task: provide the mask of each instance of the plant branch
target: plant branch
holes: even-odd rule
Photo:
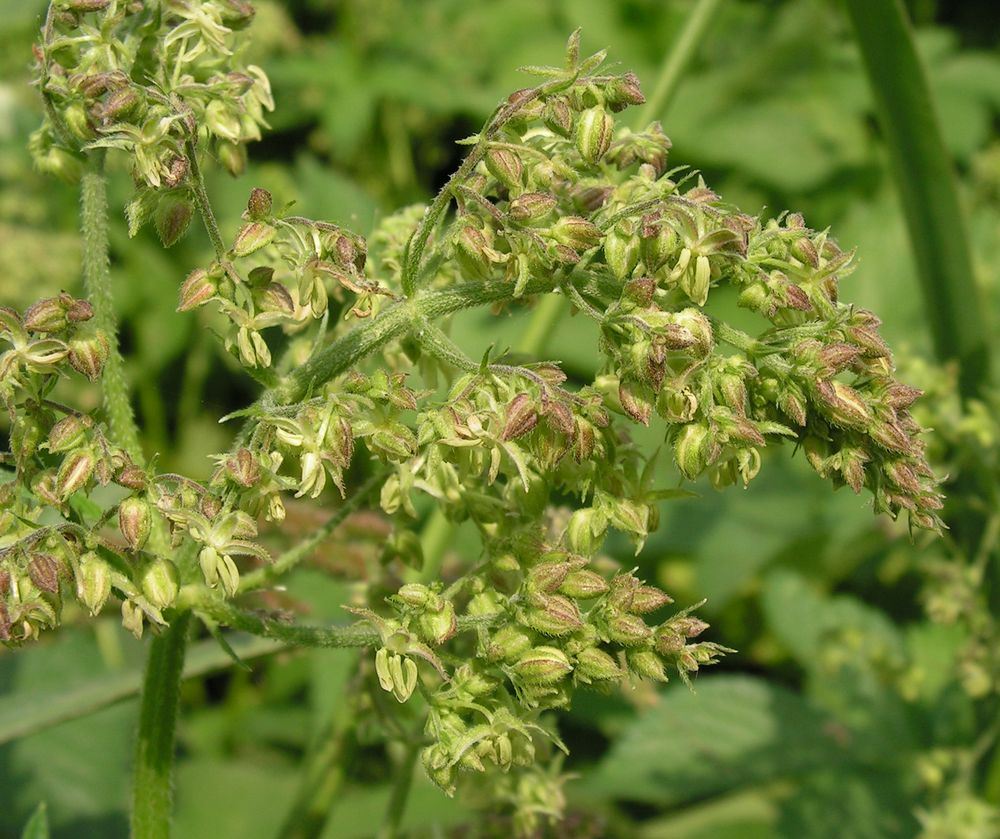
[[[188,139],[186,143],[187,155],[189,161],[191,188],[195,202],[216,254],[217,259],[222,260],[226,252],[226,248],[206,190],[204,179],[198,160],[197,149],[194,139]]]
[[[103,152],[94,152],[89,165],[82,178],[81,227],[83,254],[83,280],[86,294],[94,310],[93,325],[106,335],[109,351],[102,372],[102,396],[109,429],[109,436],[115,444],[125,449],[136,464],[142,465],[144,461],[137,428],[133,414],[123,360],[118,347],[117,319],[114,310],[109,263],[108,212]]]
[[[133,780],[131,826],[133,839],[167,839],[170,834],[175,727],[179,702],[180,688],[191,612],[181,612],[160,636],[153,639],[149,649],[142,695]]]

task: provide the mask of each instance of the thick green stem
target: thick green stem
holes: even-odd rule
[[[93,156],[90,166],[82,178],[81,228],[83,251],[83,278],[86,295],[94,310],[93,325],[104,333],[108,342],[109,352],[102,371],[103,403],[111,441],[125,450],[138,465],[144,461],[117,338],[117,321],[114,309],[109,265],[108,214],[105,176],[103,169],[103,155],[98,153]]]
[[[170,834],[175,727],[180,695],[180,685],[191,612],[183,612],[173,620],[172,625],[150,643],[143,686],[134,770],[131,821],[132,839],[167,839]]]
[[[953,171],[927,80],[901,0],[844,0],[863,57],[909,231],[937,356],[941,361],[959,360],[961,393],[967,397],[977,395],[989,379],[989,333],[972,267],[972,261]]]
[[[704,38],[713,17],[720,4],[720,0],[698,0],[688,17],[678,38],[669,52],[665,55],[661,70],[652,92],[643,108],[638,112],[635,127],[640,127],[650,120],[661,118],[669,106],[679,87],[680,81]]]

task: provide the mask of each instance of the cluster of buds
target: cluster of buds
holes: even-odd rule
[[[228,319],[230,329],[225,336],[226,347],[246,367],[269,367],[273,358],[261,331],[272,326],[281,326],[289,333],[300,332],[312,322],[329,315],[331,299],[335,304],[332,314],[334,321],[345,307],[349,293],[352,297],[345,316],[365,318],[378,311],[380,299],[390,292],[365,275],[367,248],[363,238],[332,224],[273,212],[271,194],[257,187],[251,192],[241,226],[225,258],[191,272],[181,286],[178,311],[187,312],[213,300]]]
[[[49,106],[44,124],[33,135],[29,146],[41,170],[72,179],[78,174],[85,151],[108,148],[123,150],[131,159],[137,194],[130,207],[133,231],[153,212],[165,245],[177,240],[193,213],[187,182],[190,169],[189,151],[199,142],[234,175],[245,170],[247,142],[260,139],[266,111],[274,109],[269,80],[259,67],[243,64],[239,57],[246,42],[241,33],[255,13],[247,0],[171,1],[160,3],[138,3],[121,0],[64,0],[52,3],[35,53],[39,87]]]

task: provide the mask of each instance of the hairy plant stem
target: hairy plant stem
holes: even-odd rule
[[[187,155],[189,163],[190,185],[195,202],[218,259],[222,259],[227,251],[206,190],[204,179],[198,160],[197,149],[194,139],[189,139],[186,144]]]
[[[117,338],[117,320],[114,309],[109,263],[108,212],[103,152],[96,152],[91,155],[89,167],[82,177],[81,224],[83,255],[82,263],[85,292],[94,310],[93,325],[104,333],[108,342],[109,352],[102,371],[102,397],[111,441],[125,450],[137,465],[142,465],[144,460]]]
[[[166,839],[170,835],[175,727],[180,694],[180,685],[191,612],[181,612],[161,635],[153,639],[150,645],[143,685],[133,778],[131,829],[132,839]]]

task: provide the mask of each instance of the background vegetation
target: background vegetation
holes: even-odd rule
[[[953,536],[911,542],[904,526],[873,519],[862,498],[830,489],[791,451],[775,455],[749,491],[715,494],[706,482],[696,498],[664,503],[660,530],[638,557],[639,574],[669,591],[681,606],[705,599],[714,639],[739,649],[689,691],[680,684],[607,697],[581,694],[561,725],[573,756],[564,768],[584,774],[567,788],[573,814],[559,835],[642,837],[1000,837],[1000,758],[996,757],[997,659],[992,613],[984,599],[999,522],[990,504],[996,473],[996,431],[988,389],[963,407],[955,394],[956,371],[934,367],[931,329],[897,191],[859,50],[841,4],[820,0],[721,3],[693,64],[662,118],[676,160],[701,168],[718,193],[749,212],[801,211],[813,228],[829,227],[844,248],[858,247],[862,266],[850,279],[848,297],[880,314],[911,382],[930,390],[922,419],[934,428],[937,463],[954,478]],[[268,68],[277,103],[270,134],[252,149],[248,173],[238,183],[216,173],[210,186],[223,229],[235,229],[250,184],[269,188],[279,205],[294,198],[305,213],[367,232],[381,214],[432,195],[460,158],[455,141],[475,131],[503,95],[525,84],[516,67],[558,59],[568,31],[582,25],[586,42],[637,72],[649,91],[693,4],[652,0],[505,0],[501,3],[460,0],[259,0],[254,61]],[[305,754],[336,712],[347,680],[347,657],[335,650],[274,653],[274,645],[250,641],[240,650],[254,668],[241,671],[208,639],[192,649],[189,667],[204,674],[185,683],[180,726],[176,836],[274,836],[292,802]],[[134,693],[143,651],[111,615],[94,622],[80,614],[57,635],[16,656],[0,651],[0,836],[17,836],[40,801],[45,801],[55,837],[124,836],[135,699],[26,736],[39,709],[71,717],[93,699],[94,682]],[[112,228],[113,271],[145,445],[168,470],[203,473],[206,454],[227,448],[229,430],[215,419],[249,401],[255,391],[192,318],[175,315],[178,285],[191,266],[205,262],[211,246],[200,229],[166,253],[149,230],[129,240],[123,223]],[[916,0],[909,5],[968,224],[973,272],[987,302],[1000,295],[1000,12],[988,3]],[[32,173],[25,145],[41,106],[25,84],[42,2],[0,0],[0,302],[20,308],[59,289],[76,290],[79,259],[76,192]],[[386,533],[377,515],[357,513],[312,561],[294,574],[276,607],[310,609],[314,619],[338,619],[354,579]],[[386,745],[379,732],[361,730],[348,781],[323,835],[340,839],[372,835],[388,800]],[[405,822],[415,835],[479,835],[468,801],[452,801],[419,776]],[[548,338],[547,353],[589,377],[599,360],[591,328],[565,316]],[[452,336],[469,349],[513,345],[524,327],[523,317],[457,319]],[[322,507],[302,502],[289,508],[286,531],[307,530],[323,519]],[[111,202],[123,206],[129,178],[117,172]],[[445,554],[460,555],[473,536],[459,530]]]

